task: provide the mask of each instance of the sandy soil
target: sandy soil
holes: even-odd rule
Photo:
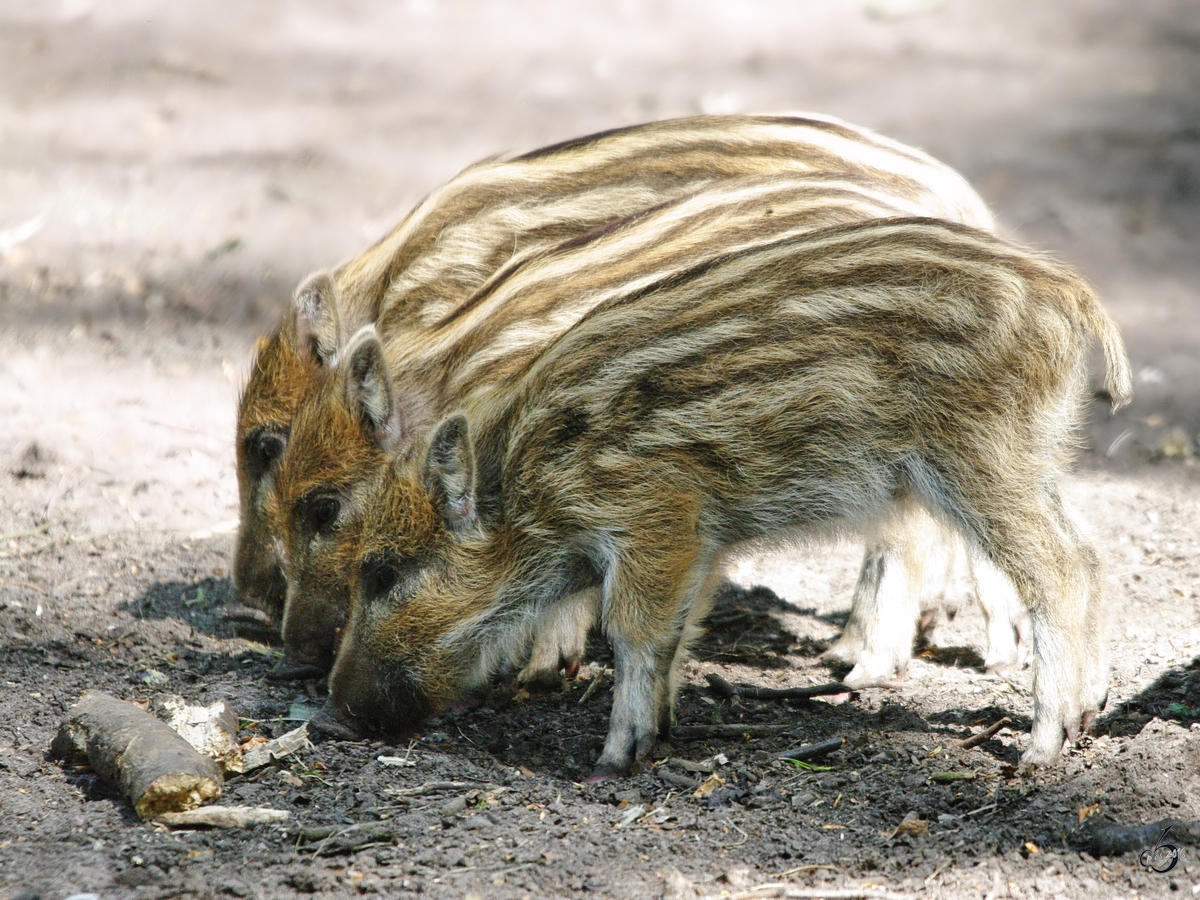
[[[914,897],[1179,896],[1200,892],[1200,638],[1200,481],[1192,461],[1200,415],[1200,21],[1192,0],[1014,0],[1002,9],[965,0],[584,3],[348,0],[341,2],[4,1],[0,6],[0,671],[0,898],[358,895],[528,897],[784,896],[789,891],[852,888]],[[981,620],[971,608],[943,627],[903,681],[833,704],[719,699],[703,675],[773,686],[822,682],[831,674],[815,661],[844,620],[859,554],[854,546],[746,560],[730,573],[741,586],[719,606],[720,625],[688,670],[679,723],[702,730],[667,747],[652,771],[616,784],[580,786],[606,731],[607,684],[580,703],[608,657],[596,644],[582,679],[553,694],[528,698],[502,683],[476,707],[446,715],[409,747],[320,741],[290,761],[228,784],[223,802],[287,809],[287,822],[239,831],[170,831],[144,824],[93,775],[64,769],[43,755],[66,710],[90,686],[155,704],[168,694],[237,705],[246,735],[281,733],[319,701],[320,688],[267,682],[276,649],[224,621],[236,503],[232,453],[233,409],[255,338],[270,326],[301,275],[363,250],[430,189],[473,160],[630,122],[689,113],[799,110],[833,113],[923,147],[963,171],[994,207],[1006,232],[1069,259],[1092,279],[1125,332],[1136,376],[1136,403],[1113,418],[1097,407],[1070,498],[1093,527],[1109,567],[1114,672],[1109,711],[1059,770],[1026,780],[1012,775],[1031,710],[1029,669],[1010,683],[978,672]],[[1097,843],[1101,822],[1137,826],[1173,819],[1180,862],[1166,875],[1139,866],[1140,838],[1123,851]],[[849,743],[812,770],[774,758],[780,751],[840,735]],[[958,749],[961,736],[1008,715],[1013,725],[977,749]],[[359,823],[378,826],[315,839],[313,828]],[[708,769],[724,780],[708,797],[694,796]],[[923,833],[895,831],[908,812],[929,824]],[[748,736],[721,733],[720,724],[764,726]]]

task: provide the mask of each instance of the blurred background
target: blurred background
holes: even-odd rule
[[[1104,424],[1095,446],[1116,462],[1192,453],[1200,421],[1200,8],[1196,0],[756,0],[324,0],[42,0],[0,3],[0,324],[10,363],[0,374],[8,416],[41,415],[57,403],[37,388],[38,365],[17,371],[19,355],[38,342],[73,335],[71,357],[114,343],[154,355],[159,344],[217,341],[226,367],[242,373],[253,338],[271,327],[302,275],[365,250],[428,192],[474,160],[645,120],[699,113],[814,111],[838,116],[923,148],[963,172],[992,205],[1005,233],[1053,252],[1081,269],[1096,285],[1128,336],[1139,398],[1127,418]],[[195,366],[170,391],[197,384]],[[228,411],[240,373],[219,400]],[[92,370],[80,362],[79,384],[91,385]]]

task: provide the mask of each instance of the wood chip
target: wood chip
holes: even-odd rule
[[[242,751],[243,767],[244,772],[251,772],[276,760],[285,758],[301,750],[311,747],[308,737],[307,723],[303,723],[297,728],[265,743],[244,747]]]
[[[215,761],[224,773],[240,773],[244,771],[242,752],[237,739],[238,719],[232,705],[222,699],[207,707],[190,705],[181,698],[175,697],[165,701],[162,705],[171,717],[169,725],[199,752]]]

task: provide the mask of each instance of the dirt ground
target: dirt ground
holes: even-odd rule
[[[155,0],[0,0],[0,669],[0,898],[340,897],[366,893],[452,897],[928,896],[933,898],[1197,896],[1200,880],[1200,489],[1193,456],[1200,426],[1200,11],[1193,0],[1016,0],[1000,5],[958,0],[657,0],[602,2]],[[240,830],[173,830],[145,824],[93,774],[63,768],[44,756],[65,712],[89,687],[157,705],[167,695],[236,705],[245,735],[287,732],[320,703],[320,687],[267,681],[277,650],[261,635],[237,635],[225,618],[236,506],[232,445],[234,404],[256,337],[271,326],[300,276],[366,249],[425,193],[474,159],[647,119],[694,113],[796,110],[829,112],[923,147],[962,171],[994,207],[1007,233],[1055,252],[1089,276],[1125,332],[1136,377],[1136,402],[1114,418],[1097,405],[1068,497],[1092,526],[1108,565],[1114,667],[1110,703],[1096,730],[1053,771],[1021,779],[1013,771],[1031,716],[1029,668],[1011,682],[979,672],[982,621],[973,608],[942,627],[902,681],[837,702],[721,699],[703,675],[772,687],[829,681],[817,658],[844,622],[861,550],[848,544],[741,561],[681,692],[679,736],[637,778],[582,786],[606,732],[610,658],[597,642],[581,678],[557,693],[528,697],[501,683],[477,706],[448,713],[404,747],[320,740],[287,761],[227,783],[221,803],[284,809],[287,821]],[[1163,826],[1112,836],[1170,819],[1179,863],[1164,874],[1139,865]],[[847,745],[808,768],[776,758],[780,752],[839,736]],[[1007,715],[1011,726],[972,750],[957,741]]]

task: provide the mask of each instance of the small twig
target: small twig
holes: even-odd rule
[[[742,829],[731,821],[727,823],[742,836],[740,840],[730,843],[718,843],[716,846],[723,848],[732,848],[739,847],[747,843],[749,839],[749,835]]]
[[[985,805],[962,814],[960,818],[966,818],[985,811],[995,811],[998,807],[998,801],[994,799],[992,802]]]
[[[189,427],[147,418],[142,421],[148,424],[168,429],[192,434],[207,438],[214,436],[208,432]]]
[[[661,767],[655,770],[655,775],[662,781],[667,784],[685,791],[692,791],[700,784],[699,780],[677,774],[668,770],[661,769]]]
[[[23,587],[48,596],[49,592],[45,588],[27,581],[12,579],[0,578],[0,584],[12,587]]]
[[[748,684],[733,685],[715,673],[709,673],[704,676],[714,692],[727,699],[740,696],[752,699],[773,700],[803,699],[852,692],[852,688],[839,682],[834,682],[821,685],[778,689],[774,688],[766,688]]]
[[[594,676],[587,688],[579,700],[577,705],[582,705],[586,703],[598,689],[600,684],[604,677],[604,672],[602,669],[598,674]]]
[[[1010,718],[1005,716],[987,729],[972,736],[960,741],[958,745],[960,749],[969,749],[985,742],[994,736],[1002,728],[1011,722]]]
[[[952,860],[947,859],[934,869],[934,871],[924,880],[924,884],[928,885],[947,868],[952,864]]]
[[[777,759],[796,761],[802,761],[821,757],[840,749],[845,745],[846,739],[842,737],[825,741],[815,744],[786,751],[776,755]]]
[[[774,877],[782,879],[802,872],[812,872],[821,869],[826,869],[838,871],[840,867],[827,864],[810,864],[808,865],[798,866],[780,873]]]
[[[509,866],[507,865],[497,868],[485,868],[480,870],[488,874],[497,875],[503,875],[520,870],[533,867],[535,863],[523,863]]]
[[[405,788],[389,789],[388,793],[398,797],[417,796],[444,791],[478,787],[478,783],[443,781],[431,782],[413,788]]]
[[[318,826],[301,829],[296,833],[297,847],[301,844],[319,842],[313,853],[314,856],[329,855],[336,853],[352,851],[394,842],[394,835],[391,829],[391,823],[386,820],[376,822],[358,823],[350,825]],[[336,841],[331,849],[329,844]]]
[[[934,783],[950,783],[958,781],[972,781],[977,778],[977,774],[973,772],[937,772],[932,774],[931,779]]]

